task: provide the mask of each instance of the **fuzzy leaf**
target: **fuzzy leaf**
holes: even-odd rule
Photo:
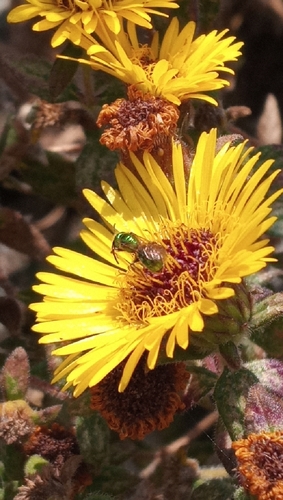
[[[39,422],[41,424],[39,425],[48,424],[52,422],[56,419],[62,408],[62,405],[58,404],[59,405],[54,405],[43,409],[43,410],[38,411]]]
[[[219,413],[230,436],[233,441],[242,438],[245,432],[244,416],[249,390],[251,386],[258,382],[258,379],[249,369],[243,368],[235,372],[231,372],[226,368],[225,368],[215,387],[214,396]]]
[[[109,437],[109,430],[105,420],[101,417],[99,413],[95,412],[88,417],[78,417],[76,421],[76,434],[82,456],[86,462],[97,465],[106,459],[108,455]]]
[[[251,340],[264,349],[271,357],[278,358],[283,357],[283,293],[278,293],[269,296],[254,305],[253,310],[252,319],[249,325],[251,332]]]
[[[251,500],[251,497],[248,492],[245,491],[244,488],[240,487],[235,492],[233,498],[233,500]]]
[[[218,378],[216,374],[207,369],[203,367],[197,366],[190,366],[189,371],[192,375],[190,380],[184,397],[184,401],[187,409],[197,404],[199,400],[205,396],[213,389]]]
[[[2,370],[2,379],[5,393],[8,400],[12,400],[23,399],[25,395],[28,388],[30,373],[29,362],[28,357],[26,351],[21,347],[17,347],[11,354],[6,361]]]
[[[263,360],[258,360],[247,363],[245,366],[252,373],[256,376],[262,386],[276,394],[283,400],[283,362],[275,359],[261,359]]]
[[[95,486],[96,490],[100,490],[110,495],[119,496],[123,497],[123,495],[137,484],[137,479],[128,471],[124,468],[110,465],[103,468],[99,476],[95,478]]]
[[[277,430],[281,430],[283,426],[283,403],[282,398],[273,393],[272,393],[267,390],[260,384],[256,384],[250,388],[245,414],[245,426],[247,434],[266,432],[273,432]]]
[[[209,500],[229,500],[235,490],[235,487],[232,482],[232,479],[228,478],[224,478],[220,479],[212,479],[201,484],[195,488],[191,496],[191,500],[204,500],[205,498],[209,498]],[[213,469],[211,472],[213,473]]]
[[[283,407],[282,403],[283,393],[283,363],[275,359],[263,359],[250,362],[245,365],[258,379],[258,383],[250,387],[245,412],[245,425],[246,433],[260,432],[263,431],[272,432],[283,428]]]

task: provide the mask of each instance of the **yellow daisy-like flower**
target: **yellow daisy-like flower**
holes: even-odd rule
[[[95,32],[98,26],[107,27],[113,35],[120,32],[122,20],[126,19],[140,26],[147,28],[152,28],[150,14],[156,14],[167,17],[167,15],[154,9],[157,8],[178,8],[179,6],[171,0],[140,0],[136,2],[131,0],[26,0],[27,4],[16,7],[9,13],[7,18],[8,22],[13,23],[22,22],[41,15],[43,19],[33,25],[33,30],[38,31],[43,31],[58,27],[52,39],[51,43],[53,47],[60,46],[66,39],[70,39],[74,44],[79,44],[82,33],[89,34]]]
[[[78,59],[83,63],[90,64],[93,68],[102,70],[120,79],[130,85],[135,85],[139,90],[157,97],[162,97],[178,105],[184,100],[191,98],[200,98],[217,105],[215,99],[203,93],[215,90],[230,84],[227,80],[219,77],[219,71],[233,73],[231,69],[226,67],[225,63],[229,61],[235,61],[241,53],[242,42],[235,42],[235,37],[225,37],[228,29],[219,33],[215,30],[206,35],[202,35],[193,40],[196,26],[194,22],[189,22],[179,33],[179,23],[177,18],[173,18],[166,32],[161,44],[159,44],[159,33],[155,33],[151,45],[140,45],[137,38],[136,29],[134,23],[128,23],[128,33],[121,30],[114,43],[103,37],[104,47],[90,38],[82,39],[82,46],[87,50],[90,60]]]
[[[104,181],[102,185],[107,201],[88,189],[83,193],[106,224],[101,224],[91,219],[84,219],[86,228],[81,235],[86,244],[99,256],[99,260],[62,248],[54,248],[55,255],[48,257],[49,262],[61,271],[71,273],[75,278],[44,272],[37,275],[43,283],[33,288],[46,297],[42,303],[32,304],[31,308],[37,312],[37,322],[33,330],[42,334],[39,343],[64,343],[53,354],[67,356],[55,373],[54,383],[67,375],[67,387],[76,386],[74,395],[78,396],[88,387],[95,386],[122,361],[126,360],[118,391],[125,389],[142,355],[146,354],[148,369],[155,368],[161,347],[168,358],[173,358],[176,345],[186,350],[195,337],[199,338],[204,328],[204,317],[217,314],[219,301],[234,296],[234,285],[239,284],[244,277],[258,271],[273,259],[269,257],[274,247],[267,246],[268,240],[260,238],[277,218],[269,216],[272,202],[283,192],[283,189],[263,200],[278,171],[266,176],[273,160],[266,161],[253,172],[260,154],[248,157],[252,148],[246,151],[244,142],[237,146],[225,145],[216,154],[216,129],[208,133],[202,133],[187,183],[184,175],[182,146],[178,141],[173,143],[172,150],[173,186],[150,153],[145,152],[142,164],[132,152],[131,157],[136,172],[130,171],[122,164],[117,164],[116,175],[119,190],[115,190]],[[127,233],[131,243],[139,242],[135,251],[118,251],[121,233]],[[115,242],[113,255],[112,245],[115,234]]]

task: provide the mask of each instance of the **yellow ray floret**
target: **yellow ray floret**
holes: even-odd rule
[[[138,40],[134,23],[128,23],[128,31],[121,30],[114,41],[104,34],[99,32],[103,44],[94,40],[90,37],[82,39],[81,44],[87,51],[90,59],[79,59],[80,62],[91,65],[95,69],[103,70],[130,85],[134,85],[144,93],[149,93],[154,96],[162,97],[178,105],[184,100],[191,98],[204,99],[216,105],[216,100],[204,93],[219,89],[230,83],[223,76],[219,77],[219,72],[234,73],[225,63],[237,60],[241,52],[242,42],[236,42],[234,36],[227,36],[227,29],[219,33],[215,30],[206,35],[202,35],[194,39],[195,23],[190,21],[180,32],[178,18],[173,18],[160,44],[159,39],[159,33],[155,33],[151,45],[141,45]]]
[[[128,20],[140,26],[147,28],[152,28],[150,15],[155,14],[167,17],[167,15],[155,9],[178,8],[178,4],[170,0],[140,0],[136,2],[132,0],[25,0],[24,4],[14,8],[8,15],[7,20],[11,23],[23,22],[36,17],[43,18],[33,25],[33,30],[38,31],[42,31],[57,28],[51,43],[53,47],[61,45],[66,39],[70,39],[74,44],[79,44],[81,39],[82,34],[87,35],[94,32],[98,29],[102,30],[106,28],[109,30],[112,36],[119,33],[123,19]]]

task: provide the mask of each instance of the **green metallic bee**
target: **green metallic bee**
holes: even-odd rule
[[[135,234],[131,232],[129,233],[120,232],[115,235],[112,245],[112,252],[117,263],[119,263],[115,252],[122,251],[134,254],[136,258],[136,262],[140,262],[146,269],[154,273],[161,272],[164,267],[166,256],[166,251],[162,245],[154,242],[148,242]]]

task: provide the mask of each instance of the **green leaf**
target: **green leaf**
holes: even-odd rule
[[[114,170],[119,159],[117,153],[111,151],[99,143],[101,132],[97,129],[88,134],[87,139],[87,143],[75,164],[76,174],[76,183],[78,187],[85,188],[83,187],[95,188],[100,187],[101,180],[105,180],[112,183],[114,182]]]
[[[75,184],[75,168],[72,162],[67,161],[58,154],[45,151],[46,156],[48,163],[44,164],[35,159],[25,160],[25,163],[21,163],[21,174],[24,181],[31,185],[35,193],[47,199],[56,204],[67,205],[67,206],[74,205],[77,199],[77,196]]]
[[[189,385],[186,391],[186,406],[188,403],[192,406],[198,402],[202,398],[208,394],[214,387],[218,379],[218,375],[203,367],[199,366],[188,366],[188,370],[192,375]]]
[[[278,293],[269,296],[256,303],[253,308],[252,319],[249,325],[251,333],[251,340],[262,348],[272,357],[279,358],[283,356],[283,293]]]
[[[258,379],[249,369],[243,368],[235,372],[232,372],[225,368],[215,387],[214,394],[215,401],[220,415],[227,430],[232,440],[234,441],[242,438],[245,432],[245,428],[244,421],[246,404],[250,387],[259,381]]]
[[[2,374],[4,387],[7,399],[10,400],[18,400],[24,398],[25,395],[28,388],[29,380],[29,374],[30,370],[28,357],[26,351],[21,347],[17,347],[11,354],[7,359],[4,366],[2,370]]]
[[[78,417],[76,420],[76,434],[81,454],[86,462],[96,465],[100,464],[106,460],[107,460],[109,448],[109,429],[105,421],[98,412],[94,412],[88,417]]]
[[[54,100],[62,93],[71,82],[77,70],[79,62],[77,61],[61,59],[58,56],[51,69],[49,83],[49,89],[51,98]],[[76,59],[80,58],[84,52],[82,48],[75,45],[69,42],[60,55],[70,57]]]
[[[191,500],[202,500],[206,499],[213,500],[230,500],[232,495],[235,490],[235,487],[232,482],[231,478],[223,478],[221,479],[213,479],[201,484],[195,488],[191,496]]]
[[[111,495],[122,495],[121,499],[124,498],[125,492],[137,484],[137,479],[125,469],[121,467],[111,466],[104,467],[99,476],[95,477],[95,485],[96,489],[104,492]]]
[[[82,500],[114,500],[114,497],[107,494],[101,493],[103,492],[99,492],[95,491],[97,492],[90,493],[86,495],[84,494],[78,498],[82,498]]]
[[[28,458],[28,459],[24,467],[25,475],[31,475],[35,474],[40,473],[41,469],[49,463],[48,460],[45,459],[39,455],[33,455]]]
[[[16,85],[20,86],[18,93],[20,95],[20,89],[26,98],[32,94],[48,102],[52,102],[53,96],[60,97],[60,101],[77,100],[77,89],[74,83],[70,83],[70,79],[59,87],[59,83],[61,76],[60,71],[57,80],[57,86],[55,85],[54,78],[55,78],[52,74],[54,89],[50,87],[50,75],[52,68],[50,61],[29,54],[28,56],[21,56],[21,58],[14,57],[9,59],[6,56],[5,63],[10,74],[10,79],[14,79]],[[61,92],[55,96],[56,90]],[[23,101],[25,97],[21,96],[21,100]]]
[[[233,500],[253,500],[251,499],[255,497],[252,497],[247,493],[243,487],[239,487],[235,492],[233,498]]]

